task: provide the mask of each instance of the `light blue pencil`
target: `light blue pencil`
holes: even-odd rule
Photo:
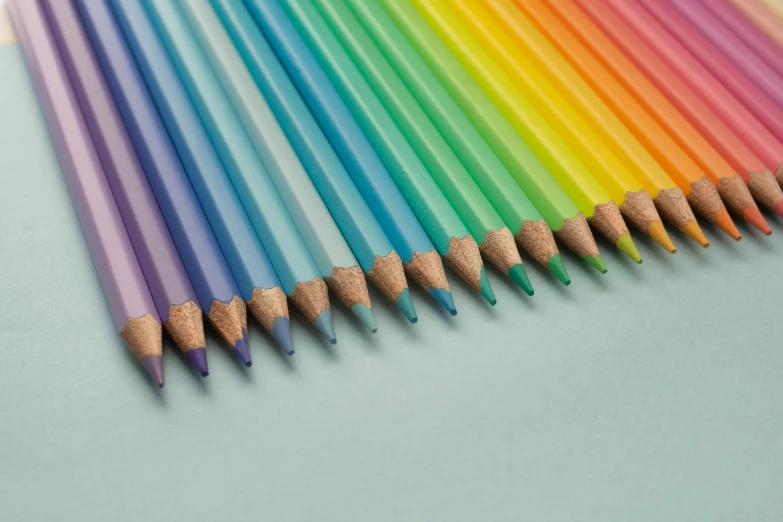
[[[259,83],[261,75],[282,78],[288,75],[337,153],[352,179],[401,258],[407,274],[418,284],[432,295],[450,311],[455,311],[442,264],[432,242],[391,177],[384,164],[301,37],[284,17],[274,30],[276,37],[269,43],[253,20],[242,0],[212,0],[213,5],[232,36],[237,47]],[[258,16],[259,24],[265,19]],[[275,96],[269,95],[270,102]]]
[[[286,293],[293,302],[330,342],[336,342],[333,329],[327,288],[311,256],[231,105],[177,7],[176,3],[168,0],[155,1],[119,0],[144,5],[148,19],[157,32],[179,76],[168,81],[185,86],[185,98],[191,100],[201,118],[197,127],[205,129],[217,153],[212,161],[217,169],[221,160],[245,211],[262,242]]]
[[[243,85],[245,76],[254,84],[251,88],[260,90],[277,121],[270,127],[273,131],[278,122],[307,171],[312,182],[328,208],[368,277],[413,323],[417,318],[404,273],[402,262],[385,233],[367,205],[296,89],[272,52],[263,61],[243,60],[247,55],[239,45],[235,48],[230,35],[231,29],[223,26],[214,8],[210,6],[208,0],[196,0],[188,3],[192,17],[201,19],[194,26],[198,26],[204,45],[210,44],[212,57],[220,57],[228,68],[241,69],[235,83]],[[248,12],[244,14],[251,25]]]
[[[373,332],[377,330],[362,268],[287,137],[226,32],[207,0],[186,0],[180,3],[183,13],[201,44],[202,48],[258,153],[269,175],[328,286],[347,307]],[[351,206],[341,205],[338,210],[349,210]],[[375,221],[367,209],[366,216]],[[354,221],[349,215],[348,223]]]

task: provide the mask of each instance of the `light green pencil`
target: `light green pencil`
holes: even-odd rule
[[[414,96],[470,173],[476,183],[498,212],[517,240],[517,244],[542,266],[549,269],[565,284],[570,284],[570,279],[566,271],[550,228],[522,188],[516,183],[500,160],[441,83],[376,0],[345,0]]]

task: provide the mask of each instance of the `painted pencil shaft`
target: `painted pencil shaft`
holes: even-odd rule
[[[572,203],[546,171],[544,167],[475,82],[416,11],[410,3],[380,0],[379,3],[417,52],[419,56],[441,83],[511,176],[515,182],[504,196],[513,197],[515,186],[520,188],[525,185],[531,186],[530,198],[536,200],[536,215],[532,218],[518,217],[518,224],[512,225],[518,244],[532,256],[540,265],[549,269],[566,285],[570,282],[550,229],[543,217],[559,230],[565,221],[562,209],[575,209]],[[512,199],[502,206],[510,219],[514,220],[512,210],[519,210],[515,205],[516,200]],[[482,175],[481,169],[475,169],[473,174]],[[536,178],[542,186],[536,191]]]
[[[202,49],[258,154],[266,171],[327,285],[343,304],[354,313],[372,332],[377,329],[373,315],[365,278],[358,262],[281,127],[207,0],[188,0],[181,3],[183,16],[178,22],[188,21],[195,37],[200,41]]]
[[[769,37],[775,41],[783,49],[783,20],[778,16],[766,5],[760,0],[730,0],[733,5],[739,10]]]
[[[673,110],[678,123],[683,127],[669,134],[671,127],[659,122],[661,118],[656,119],[612,73],[578,38],[546,3],[523,0],[517,0],[517,4],[547,37],[549,41],[626,125],[668,171],[678,173],[681,187],[695,210],[720,226],[729,227],[732,222],[724,217],[722,197],[731,210],[741,217],[749,216],[749,221],[766,233],[771,232],[757,208],[748,190],[729,165],[668,102],[658,93],[661,115],[665,120]],[[718,189],[708,192],[703,186],[706,176]],[[689,148],[688,140],[701,140]],[[722,192],[720,180],[725,178]]]
[[[310,177],[355,254],[362,268],[373,283],[413,323],[417,320],[400,257],[394,250],[388,238],[364,200],[277,58],[249,19],[249,13],[238,2],[219,0],[213,3],[215,10],[205,14],[207,27],[223,30],[218,17],[222,13],[227,34],[232,36],[236,48],[251,74]],[[251,30],[255,30],[253,46],[248,45],[249,33],[238,26],[235,15],[244,16]]]
[[[279,5],[274,3],[248,3],[247,9],[240,0],[213,1],[225,25],[234,30],[235,41],[243,53],[255,62],[269,66],[276,63],[275,53],[331,143],[363,197],[375,215],[401,259],[408,275],[449,310],[456,312],[442,265],[432,242],[394,182],[381,159],[320,65]],[[248,7],[258,26],[249,20]],[[267,33],[266,39],[260,29]]]
[[[314,4],[319,8],[337,37],[387,109],[438,186],[477,242],[484,257],[504,274],[510,276],[513,270],[524,270],[512,234],[443,137],[380,51],[343,0],[325,2],[314,0]],[[496,301],[483,272],[477,289],[491,302]],[[533,292],[527,277],[524,273],[525,291]]]
[[[209,321],[224,340],[231,346],[243,338],[242,325],[246,324],[246,309],[242,306],[228,306],[234,300],[242,303],[238,288],[180,161],[122,35],[104,0],[76,0],[80,14],[139,158],[145,174],[197,296]]]
[[[15,0],[8,5],[10,12],[58,157],[117,328],[133,354],[143,365],[159,388],[164,385],[162,360],[162,328],[158,314],[102,169],[86,124],[82,115],[42,9],[37,1]]]
[[[42,4],[47,15],[72,85],[114,198],[164,328],[198,371],[204,376],[208,374],[202,310],[142,170],[140,163],[80,21],[73,3],[43,0]]]
[[[783,195],[763,163],[680,76],[619,17],[606,4],[589,2],[578,5],[572,0],[547,0],[547,4],[569,25],[612,72],[637,98],[653,114],[675,135],[680,136],[680,142],[690,147],[695,157],[700,157],[710,165],[714,165],[714,155],[702,142],[707,141],[731,166],[747,185],[754,197],[767,208],[774,210]],[[724,184],[721,192],[731,191],[736,182]],[[689,127],[685,123],[691,124],[697,132],[683,135]]]
[[[419,218],[443,259],[448,264],[475,289],[480,288],[484,271],[477,245],[462,222],[439,189],[385,108],[349,57],[316,9],[310,2],[283,2],[281,4],[325,70],[369,138],[383,159],[394,180]]]

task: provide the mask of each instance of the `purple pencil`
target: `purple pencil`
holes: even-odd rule
[[[104,172],[161,320],[166,330],[202,376],[208,375],[202,309],[159,209],[107,83],[102,73],[74,5],[68,0],[41,0],[69,77],[103,167]]]
[[[702,4],[708,9],[751,49],[770,67],[780,76],[783,77],[783,50],[773,40],[727,0],[706,0]]]
[[[102,169],[93,143],[62,64],[43,12],[37,0],[12,0],[9,7],[38,97],[43,109],[53,142],[117,328],[133,353],[144,366],[158,387],[164,384],[162,361],[162,326],[151,296]]]

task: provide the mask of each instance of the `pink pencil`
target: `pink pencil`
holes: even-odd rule
[[[631,26],[635,32],[691,86],[712,109],[763,162],[770,170],[778,175],[783,175],[783,146],[767,128],[741,103],[662,25],[657,20],[638,0],[593,0],[597,3],[607,5]],[[681,19],[678,12],[663,2],[656,1],[650,10],[666,10],[667,15]],[[695,34],[694,37],[703,40],[700,34],[683,21],[682,29]],[[772,110],[779,110],[775,104],[771,103]],[[729,62],[727,66],[734,68]]]
[[[739,10],[758,27],[783,49],[783,19],[779,18],[762,0],[731,0],[732,4]]]
[[[38,0],[13,0],[9,7],[21,43],[25,58],[53,140],[60,164],[74,203],[117,328],[133,353],[145,367],[158,387],[163,387],[162,352],[162,325],[103,171],[98,156],[58,53],[55,43]]]

